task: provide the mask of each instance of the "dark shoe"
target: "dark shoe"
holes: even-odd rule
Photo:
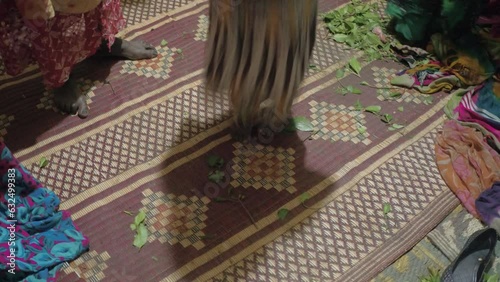
[[[493,255],[497,240],[497,234],[495,229],[489,228],[488,229],[480,230],[475,233],[470,237],[459,255],[444,272],[441,278],[441,282],[482,282],[484,274],[489,266],[490,267],[493,260]]]

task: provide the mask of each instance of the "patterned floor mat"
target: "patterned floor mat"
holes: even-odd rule
[[[361,80],[383,88],[401,67],[397,63],[376,62],[362,66],[361,77],[349,75],[339,80],[335,73],[351,59],[363,55],[329,40],[323,25],[318,26],[319,33],[312,63],[317,67],[309,71],[293,109],[294,115],[309,117],[315,128],[314,133],[301,132],[279,136],[268,146],[234,142],[228,132],[230,109],[226,97],[207,97],[203,90],[202,64],[206,38],[208,2],[200,0],[178,2],[163,0],[147,8],[150,14],[132,19],[133,5],[152,5],[133,1],[125,2],[130,25],[121,35],[148,41],[157,46],[160,56],[153,60],[134,62],[88,60],[76,69],[75,75],[90,98],[91,116],[85,120],[60,115],[54,108],[51,94],[42,90],[40,76],[33,67],[16,78],[0,75],[1,127],[0,134],[19,159],[44,183],[56,191],[64,202],[61,208],[71,211],[74,219],[91,241],[91,250],[62,271],[62,281],[236,281],[368,281],[418,242],[456,206],[457,202],[441,179],[434,163],[434,140],[443,120],[442,109],[447,97],[442,94],[435,95],[431,104],[426,96],[410,90],[402,91],[400,99],[385,101],[383,90],[362,86],[363,95],[338,95],[335,90],[342,85],[360,85]],[[139,252],[132,244],[134,233],[128,228],[133,219],[123,210],[147,212],[148,243]],[[377,104],[405,128],[393,132],[376,116],[354,110],[358,101],[365,106]],[[225,160],[226,181],[219,185],[210,184],[206,159],[210,154],[217,154]],[[221,203],[215,199],[230,189],[245,195],[244,202]],[[324,0],[319,2],[321,11],[331,10],[343,3]],[[389,203],[393,210],[386,218],[383,213],[383,205]],[[50,163],[42,169],[38,163],[41,157],[46,157]],[[289,213],[282,219],[276,214],[284,209]],[[301,203],[306,192],[307,206]]]

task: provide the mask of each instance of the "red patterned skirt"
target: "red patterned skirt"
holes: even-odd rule
[[[113,43],[116,35],[125,25],[120,6],[120,0],[103,0],[99,6],[93,10],[84,14],[68,14],[56,13],[54,18],[44,21],[29,20],[23,19],[17,8],[14,0],[0,1],[0,59],[5,66],[7,74],[14,76],[19,74],[30,64],[37,63],[44,78],[45,85],[49,88],[56,88],[62,86],[68,79],[73,67],[78,63],[92,55],[97,51],[103,39],[108,41],[109,48]]]

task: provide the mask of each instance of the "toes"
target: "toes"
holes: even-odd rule
[[[158,56],[158,51],[155,50],[157,49],[152,49],[154,50],[148,50],[150,60],[152,58],[156,58],[154,57]]]
[[[151,44],[147,42],[143,41],[140,41],[142,45],[143,45],[146,50],[156,49],[155,48],[152,44]]]
[[[89,109],[88,105],[84,96],[80,96],[76,102],[73,105],[77,107],[77,111],[75,112],[81,119],[85,119],[89,114]]]

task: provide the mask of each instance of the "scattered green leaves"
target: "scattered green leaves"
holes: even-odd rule
[[[350,3],[339,9],[333,10],[322,15],[322,17],[328,29],[332,34],[331,38],[337,42],[345,44],[352,48],[364,51],[370,61],[390,56],[390,42],[384,42],[373,32],[377,30],[382,32],[381,27],[386,26],[384,22],[376,12],[378,9],[378,3],[367,3],[360,0],[352,0]]]
[[[47,166],[49,162],[47,158],[45,157],[41,157],[40,161],[39,162],[39,167],[42,168],[46,167]]]
[[[405,107],[402,106],[398,107],[398,111],[401,112],[405,111],[404,110],[404,108]]]
[[[164,39],[161,41],[161,46],[163,47],[167,46],[168,42]]]
[[[134,246],[140,249],[144,246],[147,241],[148,235],[148,231],[144,223],[146,216],[145,211],[141,211],[135,216],[134,221],[130,226],[131,230],[136,232],[133,243]]]
[[[287,216],[289,212],[289,210],[284,208],[283,208],[279,210],[277,214],[278,214],[278,218],[282,220],[284,220]]]
[[[289,119],[289,122],[285,129],[286,132],[293,132],[298,130],[299,131],[310,132],[314,131],[314,127],[310,121],[305,117],[301,116],[299,116]]]

